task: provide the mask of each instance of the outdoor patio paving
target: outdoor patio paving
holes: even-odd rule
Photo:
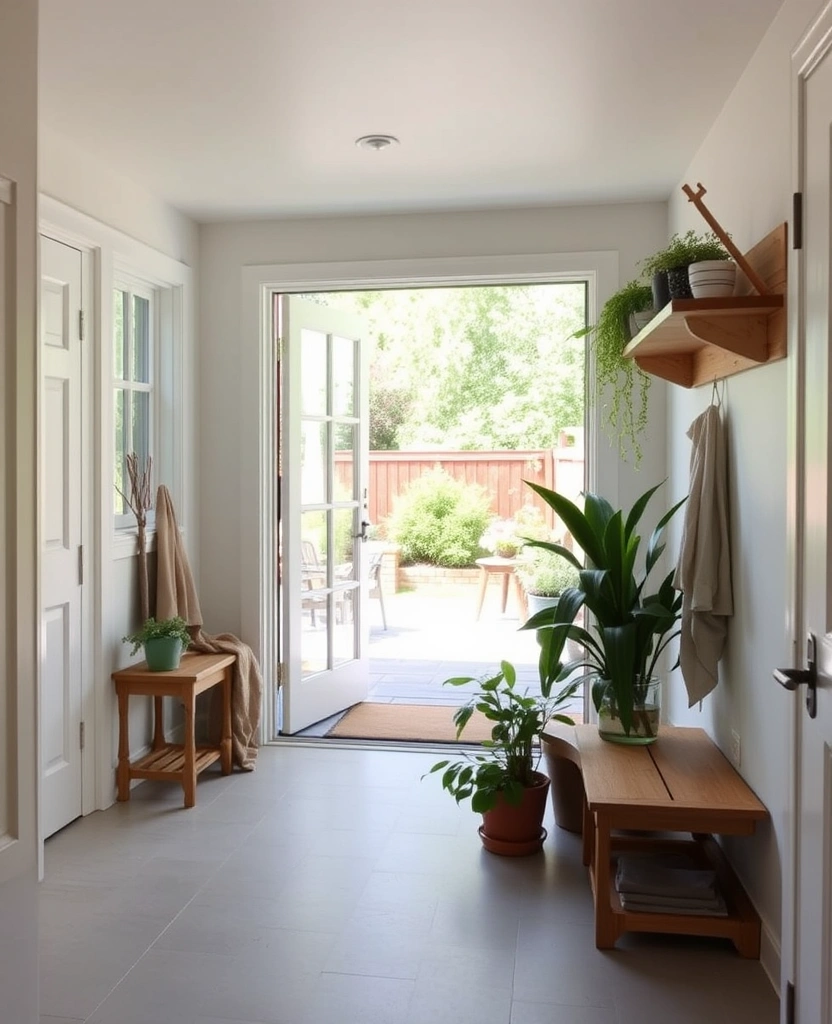
[[[380,703],[423,704],[457,706],[468,701],[467,688],[443,687],[445,679],[460,676],[478,677],[497,672],[502,659],[511,662],[517,671],[518,687],[533,694],[540,694],[537,663],[538,647],[534,632],[522,631],[519,611],[510,592],[506,612],[502,612],[499,586],[492,584],[487,591],[480,619],[476,619],[477,592],[475,587],[448,586],[427,591],[423,589],[384,595],[387,629],[383,629],[380,605],[377,600],[370,601],[370,688],[367,701]],[[324,736],[340,718],[340,713],[301,732],[302,736]],[[568,710],[582,712],[582,700],[579,695]]]

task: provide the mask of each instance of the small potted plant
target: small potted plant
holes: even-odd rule
[[[460,803],[470,798],[473,810],[484,817],[479,832],[484,847],[491,852],[512,856],[524,856],[538,851],[547,835],[542,825],[550,779],[537,770],[541,752],[537,739],[546,722],[553,719],[572,725],[572,719],[557,711],[574,696],[581,683],[580,679],[567,684],[555,697],[550,696],[551,687],[544,687],[541,697],[518,692],[516,688],[516,671],[510,663],[503,661],[497,674],[489,678],[459,677],[446,680],[446,685],[461,686],[478,681],[480,690],[454,714],[458,739],[476,710],[481,713],[493,724],[491,739],[483,742],[485,753],[468,755],[457,761],[443,760],[436,763],[427,774],[442,772],[441,785]]]
[[[480,539],[480,546],[485,550],[499,557],[506,558],[514,558],[517,554],[522,543],[517,534],[517,525],[513,519],[504,519],[496,518],[491,521]]]
[[[653,304],[657,310],[662,308],[672,299],[692,298],[688,269],[691,265],[706,261],[730,262],[725,247],[714,233],[699,235],[691,230],[682,235],[678,233],[673,235],[668,246],[643,261],[641,265],[645,275],[652,278]],[[733,279],[730,287],[733,292]]]
[[[578,570],[561,556],[543,548],[527,545],[522,552],[515,571],[525,590],[529,612],[535,614],[545,608],[555,605],[561,593],[570,587],[576,586],[578,582]]]
[[[648,542],[643,570],[637,576],[636,563],[641,538],[636,531],[649,501],[659,487],[654,487],[641,496],[628,514],[613,509],[603,497],[587,492],[583,511],[562,495],[534,483],[528,483],[558,515],[586,557],[585,567],[567,547],[535,540],[528,543],[558,552],[579,571],[578,585],[563,592],[556,606],[532,616],[522,628],[535,629],[542,649],[540,661],[541,681],[550,687],[581,667],[589,670],[584,679],[592,684],[593,702],[598,713],[599,734],[606,740],[630,744],[649,744],[657,739],[660,715],[660,682],[654,674],[661,654],[679,633],[677,625],[681,615],[682,595],[673,588],[673,569],[655,591],[647,590],[647,582],[665,547],[662,536],[668,523],[686,499],[676,504],[659,520]],[[574,640],[583,647],[582,659],[563,666],[560,659],[567,640]],[[593,614],[594,635],[574,622],[584,605]]]
[[[139,649],[143,648],[148,669],[152,671],[172,671],[179,667],[181,655],[187,648],[191,641],[186,622],[180,616],[156,622],[155,618],[149,617],[139,630],[122,638],[123,642],[132,644],[131,655],[135,655]]]
[[[618,439],[622,456],[629,445],[634,454],[636,466],[640,462],[641,449],[637,439],[647,423],[647,396],[651,379],[636,366],[633,360],[623,358],[624,349],[632,337],[630,315],[651,310],[653,299],[651,287],[634,279],[608,299],[602,308],[597,324],[576,332],[574,337],[589,335],[594,364],[595,389],[594,400],[599,400],[606,391],[609,395],[606,413],[602,418],[602,423],[610,436]],[[638,403],[633,399],[637,384],[639,395]]]

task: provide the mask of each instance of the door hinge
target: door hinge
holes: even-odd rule
[[[78,581],[79,585],[83,585],[84,581],[84,550],[83,545],[79,545],[78,550]]]
[[[79,310],[79,337],[82,342],[85,338],[85,314],[83,310]]]
[[[795,988],[793,982],[787,982],[785,998],[785,1024],[795,1024]]]
[[[282,688],[284,684],[285,680],[285,667],[283,663],[279,663],[277,668],[277,672],[278,688]]]
[[[278,363],[282,363],[283,359],[283,351],[284,345],[282,336],[278,335],[276,338],[276,359]]]
[[[80,742],[80,748],[82,751],[85,747],[85,722],[81,720],[80,725],[80,734],[79,738]]]
[[[803,240],[803,192],[797,192],[793,194],[793,226],[792,230],[793,238],[793,249],[798,250],[802,250]]]

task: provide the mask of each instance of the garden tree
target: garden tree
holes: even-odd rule
[[[584,342],[570,336],[585,323],[585,286],[579,282],[550,285],[413,289],[316,295],[315,299],[337,308],[358,312],[368,325],[371,344],[371,447],[488,449],[493,448],[545,448],[555,445],[560,428],[582,424],[584,403]]]

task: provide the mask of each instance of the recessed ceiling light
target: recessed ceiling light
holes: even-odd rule
[[[394,145],[399,145],[399,139],[389,134],[370,134],[357,138],[355,144],[359,147],[376,151],[380,151]]]

